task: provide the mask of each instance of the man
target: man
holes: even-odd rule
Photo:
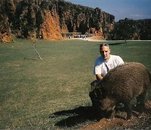
[[[97,82],[100,81],[104,78],[103,77],[108,73],[108,71],[120,65],[124,64],[124,63],[123,59],[120,56],[114,55],[109,54],[111,53],[111,51],[109,45],[105,43],[101,44],[100,45],[100,51],[99,49],[101,56],[99,56],[96,60],[94,68],[94,73],[96,77],[97,80],[93,81],[91,84],[91,91],[89,93],[90,99],[91,97],[92,104],[94,108],[98,108],[100,98],[104,97],[103,96],[103,89],[98,88],[96,84],[101,82]]]
[[[124,63],[123,59],[120,56],[114,55],[109,54],[111,53],[111,51],[109,45],[106,43],[102,43],[104,44],[100,44],[100,52],[101,56],[97,58],[95,63],[94,70],[94,74],[96,75],[96,79],[98,80],[102,80],[104,76],[108,73],[108,71],[122,64],[124,64]]]

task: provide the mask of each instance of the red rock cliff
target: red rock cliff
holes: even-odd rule
[[[61,31],[59,21],[59,16],[57,14],[53,15],[52,15],[50,11],[46,11],[44,15],[44,19],[45,19],[43,23],[41,24],[40,29],[40,37],[47,40],[51,40],[53,39],[55,40],[62,39]]]

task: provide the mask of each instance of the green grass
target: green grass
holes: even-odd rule
[[[74,126],[72,122],[83,119],[76,117],[72,118],[79,106],[90,106],[91,104],[88,94],[90,87],[90,82],[94,80],[93,69],[94,62],[96,58],[99,54],[98,47],[99,49],[99,42],[92,42],[76,40],[64,41],[46,41],[42,40],[38,41],[36,47],[40,54],[43,60],[38,59],[38,57],[34,51],[30,41],[17,39],[14,43],[6,45],[7,44],[0,44],[0,129],[4,129],[11,128],[11,129],[18,128],[32,129],[36,128],[45,129],[52,128],[56,129],[61,126],[61,122],[64,129],[68,128],[69,124],[64,123],[71,123],[72,127],[80,125],[80,123]],[[147,41],[128,41],[128,44],[111,45],[112,54],[116,54],[121,56],[125,61],[135,61],[140,62],[147,66],[151,72],[151,62],[150,58],[151,54],[151,42]],[[73,110],[70,115],[65,112],[69,112],[69,110]]]

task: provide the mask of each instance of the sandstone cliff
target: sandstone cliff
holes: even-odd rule
[[[1,0],[0,3],[0,40],[6,42],[7,42],[6,38],[4,38],[5,36],[10,37],[8,41],[12,40],[12,35],[16,37],[25,38],[29,38],[35,36],[36,38],[49,39],[47,40],[56,39],[62,39],[64,35],[65,36],[71,32],[77,32],[83,34],[90,34],[98,36],[98,35],[103,37],[101,38],[106,38],[109,31],[110,31],[111,27],[114,23],[114,16],[105,12],[98,8],[93,9],[93,8],[73,4],[69,2],[66,2],[62,0]]]

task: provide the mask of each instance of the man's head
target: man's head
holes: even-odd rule
[[[104,43],[100,44],[100,54],[103,56],[104,60],[108,60],[110,57],[110,48],[108,44],[107,43]]]

